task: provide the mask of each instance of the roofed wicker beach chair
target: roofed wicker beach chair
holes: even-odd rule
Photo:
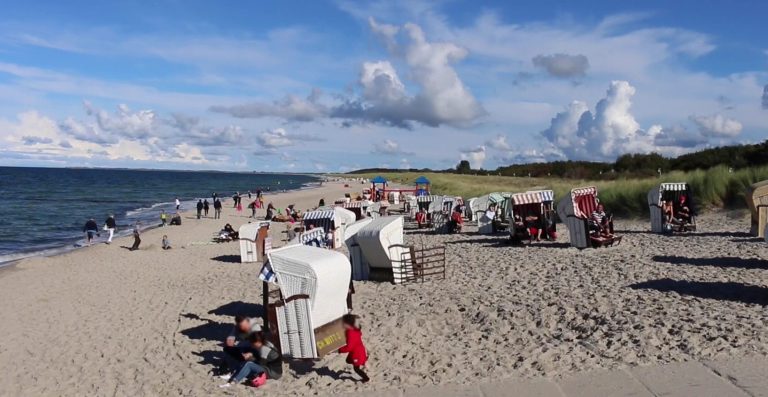
[[[696,230],[695,214],[690,186],[684,182],[678,183],[662,183],[649,191],[647,197],[650,213],[651,230],[655,233],[666,233],[692,231]]]
[[[746,196],[746,200],[751,213],[751,224],[750,233],[754,236],[765,238],[768,242],[768,179],[754,184],[747,188]]]
[[[620,243],[622,237],[614,234],[612,218],[608,217],[604,218],[605,224],[599,225],[593,220],[593,216],[599,204],[597,191],[596,187],[573,188],[568,197],[563,198],[558,204],[557,209],[558,216],[568,227],[571,246],[579,248],[610,246]]]
[[[529,243],[534,240],[538,241],[542,239],[554,241],[556,238],[556,228],[554,220],[553,206],[554,194],[553,190],[538,190],[511,194],[506,205],[507,218],[510,224],[509,228],[510,240],[514,243]]]

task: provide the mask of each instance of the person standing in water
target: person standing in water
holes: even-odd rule
[[[180,208],[181,203],[178,197],[176,197],[175,202],[176,209],[177,211],[181,209]]]
[[[203,202],[204,217],[208,217],[209,210],[210,206],[208,201],[206,198]]]
[[[88,245],[91,245],[94,238],[94,236],[98,235],[98,226],[93,218],[90,218],[84,225],[83,231],[86,235],[86,240]]]
[[[108,233],[108,238],[106,242],[106,244],[111,244],[116,228],[116,222],[113,214],[110,214],[106,220],[105,223],[105,228]]]

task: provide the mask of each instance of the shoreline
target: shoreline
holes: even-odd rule
[[[14,266],[20,262],[27,259],[40,257],[47,258],[53,257],[101,245],[109,245],[98,236],[99,241],[89,245],[79,245],[78,243],[83,240],[83,233],[81,233],[79,238],[72,237],[73,241],[60,246],[30,251],[22,251],[14,253],[5,254],[0,257],[0,269]],[[323,183],[322,177],[308,174],[284,174],[287,175],[300,175],[313,176],[321,180],[306,183],[295,189],[283,190],[265,193],[279,194],[281,193],[305,191],[317,188]],[[179,212],[182,217],[189,214],[196,215],[194,207],[195,200],[182,202],[181,209]],[[144,210],[152,210],[160,206],[168,204],[172,204],[172,202],[161,202],[159,203],[154,203],[148,207],[144,207],[127,210],[123,216],[124,217],[132,213],[138,213]],[[125,225],[121,230],[130,230],[124,233],[116,232],[113,239],[113,244],[120,239],[132,237],[130,225]],[[162,227],[158,221],[152,225],[141,228],[142,233]],[[222,205],[232,201],[231,197],[221,197]],[[98,232],[104,236],[107,232],[100,228]],[[157,210],[156,219],[159,219],[160,212]],[[184,210],[186,206],[194,209]],[[13,259],[3,260],[7,257],[13,257]],[[103,222],[98,224],[102,226]]]

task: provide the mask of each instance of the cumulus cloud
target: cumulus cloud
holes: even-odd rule
[[[683,126],[678,125],[666,128],[657,125],[649,127],[649,133],[654,136],[654,145],[664,148],[678,148],[689,149],[708,143],[707,139],[699,134],[690,131]]]
[[[386,139],[381,142],[374,144],[374,148],[373,152],[376,153],[388,155],[400,155],[409,154],[409,152],[404,151],[400,146],[398,142],[390,139]]]
[[[584,54],[572,55],[561,53],[546,55],[538,55],[532,58],[533,65],[546,71],[549,75],[560,78],[576,78],[585,76],[586,72],[589,67],[589,60]]]
[[[702,135],[706,137],[734,137],[740,134],[743,127],[741,123],[737,120],[725,117],[719,113],[714,115],[708,116],[691,115],[690,119],[698,128]]]
[[[486,147],[481,145],[477,147],[473,148],[464,149],[460,150],[460,158],[463,160],[468,160],[472,168],[478,169],[482,168],[487,156]]]
[[[540,133],[569,159],[598,160],[611,160],[624,153],[645,153],[654,150],[655,135],[661,131],[656,130],[644,132],[630,112],[632,96],[636,93],[635,88],[625,81],[613,81],[610,85],[605,97],[597,103],[594,114],[590,111],[585,103],[580,101],[573,101],[565,111],[557,114],[552,120],[549,128]]]
[[[490,140],[486,141],[486,145],[491,148],[498,150],[510,150],[510,146],[507,141],[507,137],[503,135],[498,135]]]
[[[762,108],[764,109],[768,109],[768,83],[764,88],[762,98]]]
[[[444,42],[430,42],[417,24],[407,24],[400,26],[381,24],[369,18],[369,25],[372,32],[381,39],[392,57],[403,60],[409,79],[417,85],[412,96],[389,60],[370,61],[362,63],[357,83],[360,93],[342,97],[336,104],[326,105],[320,102],[319,91],[314,91],[307,99],[289,95],[280,100],[266,103],[260,102],[235,106],[212,106],[209,110],[243,118],[277,117],[289,121],[311,121],[323,118],[342,119],[345,126],[361,123],[376,123],[410,129],[413,122],[435,127],[446,124],[456,126],[468,125],[486,112],[459,77],[453,65],[467,56],[466,50],[452,43]]]
[[[324,141],[325,139],[316,135],[306,134],[294,134],[288,133],[283,127],[270,130],[264,131],[257,135],[256,140],[262,148],[271,149],[292,146],[300,142],[317,141]]]

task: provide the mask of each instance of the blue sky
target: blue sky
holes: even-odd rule
[[[502,164],[563,159],[612,160],[623,153],[654,152],[673,155],[711,146],[764,140],[768,135],[768,36],[764,21],[768,6],[765,2],[648,1],[635,5],[613,1],[564,2],[450,1],[341,1],[221,2],[185,1],[16,3],[4,7],[0,22],[0,165],[97,166],[278,171],[340,171],[365,167],[449,167],[466,158],[476,167],[493,168]]]

